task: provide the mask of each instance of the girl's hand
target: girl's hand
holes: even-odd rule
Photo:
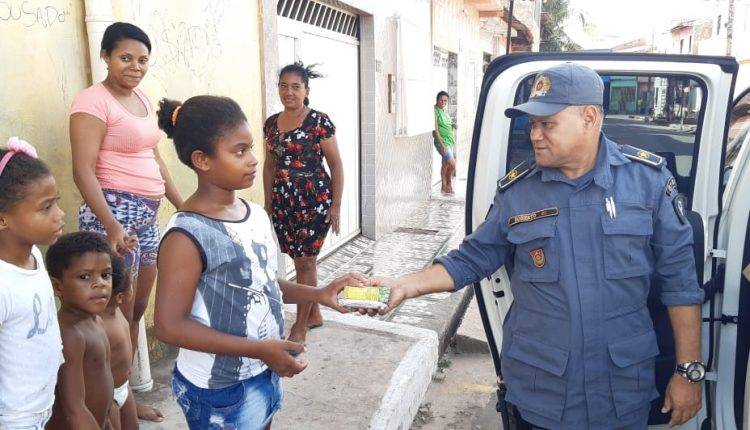
[[[262,351],[258,358],[267,364],[268,367],[283,377],[291,377],[303,371],[307,366],[307,361],[303,359],[297,359],[292,354],[298,355],[306,351],[303,344],[298,343],[285,340],[263,340]]]
[[[343,288],[347,286],[359,287],[366,286],[369,282],[368,278],[361,274],[360,273],[352,272],[338,278],[333,281],[327,286],[318,290],[318,303],[342,313],[348,313],[350,309],[340,306],[338,302],[338,295]]]
[[[133,252],[138,244],[138,238],[134,235],[130,235],[126,232],[121,223],[115,220],[114,224],[105,227],[107,238],[111,251],[120,255],[122,255],[127,252]]]
[[[332,230],[334,234],[338,235],[340,231],[340,206],[335,204],[328,210],[325,220],[326,223],[330,223]]]

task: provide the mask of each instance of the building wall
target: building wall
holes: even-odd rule
[[[346,180],[361,180],[361,226],[363,235],[373,239],[391,231],[423,201],[429,199],[430,190],[432,108],[434,101],[429,97],[417,97],[414,87],[430,83],[421,74],[416,77],[423,82],[414,82],[414,67],[424,67],[429,71],[430,0],[347,0],[331,1],[322,0],[360,15],[360,44],[359,51],[360,83],[360,117],[361,177]],[[389,111],[389,74],[398,79],[401,93],[396,94],[397,101],[395,110]],[[403,32],[400,39],[398,25],[405,25],[418,30],[418,37],[409,37],[409,32]],[[414,61],[415,49],[427,59],[425,66]],[[265,51],[273,49],[266,39]],[[404,73],[405,66],[413,68],[410,73]],[[399,49],[406,54],[406,58],[398,56]],[[275,0],[264,0],[264,4],[275,3]],[[267,32],[273,27],[264,24]],[[420,103],[424,104],[424,112],[419,107]],[[420,48],[421,38],[426,42]],[[403,92],[409,93],[404,99]]]
[[[669,53],[684,54],[691,54],[693,49],[698,47],[693,37],[693,26],[686,26],[672,31],[672,45]]]
[[[77,229],[76,212],[81,200],[73,182],[70,161],[68,125],[68,109],[76,92],[88,85],[88,58],[83,15],[82,1],[50,0],[45,2],[16,0],[0,2],[0,57],[4,59],[0,72],[0,80],[3,84],[0,107],[0,146],[4,147],[8,137],[17,136],[28,141],[36,147],[41,157],[50,167],[57,181],[62,198],[61,205],[66,214],[66,231]]]
[[[715,0],[715,5],[709,9],[713,14],[707,19],[709,30],[705,41],[701,44],[699,53],[703,55],[726,55],[727,40],[728,34],[727,28],[728,16],[728,2],[725,0]],[[750,63],[750,46],[746,41],[750,39],[750,0],[735,0],[735,7],[732,38],[732,45],[731,54],[742,64]],[[721,27],[716,28],[721,15]]]
[[[375,2],[373,14],[369,20],[370,26],[363,24],[361,55],[363,59],[372,54],[370,66],[364,65],[365,72],[369,71],[374,83],[364,91],[362,99],[363,107],[363,134],[371,133],[369,142],[363,139],[362,163],[363,183],[363,233],[370,237],[376,237],[391,231],[422,202],[430,198],[430,190],[432,138],[429,132],[420,133],[409,136],[396,136],[397,112],[388,112],[388,74],[397,75],[397,32],[394,20],[397,15],[429,31],[429,0],[408,0],[410,4],[405,7],[402,1],[385,0]],[[434,101],[424,100],[424,109],[431,111]],[[430,46],[424,46],[425,51],[428,55]],[[404,107],[397,105],[397,110]],[[362,84],[367,85],[363,78]]]
[[[262,164],[264,154],[262,128],[265,103],[262,82],[264,75],[260,57],[259,2],[239,2],[228,0],[199,1],[163,0],[158,2],[113,0],[114,19],[135,23],[150,35],[153,46],[149,71],[141,86],[155,105],[162,96],[183,101],[192,96],[203,94],[229,96],[238,102],[248,117],[255,143],[253,152]],[[177,159],[172,142],[165,137],[160,143],[160,150],[180,191],[185,198],[194,190],[196,183],[194,174]],[[263,201],[262,180],[260,176],[251,189],[241,192],[243,196],[257,202]],[[159,219],[164,223],[174,209],[165,205]]]
[[[80,203],[80,196],[73,183],[71,170],[68,128],[68,109],[76,93],[91,84],[87,51],[88,45],[84,19],[85,13],[82,1],[57,1],[37,2],[28,0],[0,2],[0,37],[3,41],[0,52],[3,58],[10,59],[0,71],[0,78],[4,82],[3,99],[8,101],[0,104],[0,140],[4,143],[8,136],[17,135],[29,141],[38,148],[42,158],[47,161],[59,183],[67,223],[66,232],[77,229],[76,210]],[[155,105],[164,96],[181,100],[194,95],[207,93],[231,96],[241,104],[247,115],[257,142],[255,149],[257,156],[262,159],[261,135],[263,98],[261,90],[261,69],[259,53],[258,8],[256,2],[234,2],[223,0],[208,2],[171,0],[159,2],[156,8],[153,1],[112,1],[114,19],[132,22],[141,27],[150,35],[153,45],[150,69],[141,86]],[[181,192],[186,196],[195,188],[194,175],[178,161],[171,142],[164,138],[160,144],[160,149]],[[256,201],[262,201],[262,185],[258,183],[244,195]],[[165,205],[159,219],[165,223],[173,209]]]
[[[44,2],[30,0],[0,1],[0,57],[6,59],[5,67],[0,68],[0,81],[4,82],[0,107],[0,145],[4,145],[8,137],[18,135],[36,146],[56,177],[61,196],[61,205],[66,214],[66,232],[77,230],[77,212],[81,199],[72,177],[68,122],[69,107],[76,93],[91,85],[83,1],[48,0]],[[148,33],[153,45],[149,71],[140,87],[151,99],[155,108],[159,99],[167,97],[184,101],[192,95],[210,94],[231,96],[240,104],[247,115],[255,141],[254,153],[261,163],[263,159],[262,129],[264,98],[261,83],[264,74],[260,55],[259,2],[239,2],[227,0],[198,1],[168,0],[157,2],[138,0],[113,0],[112,5],[113,19],[137,24]],[[183,197],[189,196],[195,190],[195,175],[178,160],[171,141],[164,137],[158,147]],[[254,187],[239,194],[261,204],[263,198],[260,176]],[[165,200],[159,215],[160,224],[164,225],[175,209]],[[147,325],[151,324],[152,308],[147,311]]]
[[[504,46],[500,47],[494,40],[492,34],[482,30],[483,26],[479,18],[479,13],[475,8],[468,6],[464,0],[433,0],[432,21],[434,46],[456,54],[458,58],[457,97],[456,103],[457,107],[455,120],[458,127],[456,131],[458,150],[458,170],[467,169],[476,110],[483,74],[484,54],[488,53],[494,58],[504,52]]]

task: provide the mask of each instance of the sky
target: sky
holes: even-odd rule
[[[603,0],[569,0],[571,12],[565,31],[571,39],[586,49],[595,49],[610,48],[618,44],[643,37],[650,41],[652,36],[657,38],[659,34],[668,30],[671,23],[684,19],[691,19],[713,14],[717,5],[715,0],[631,0],[625,1]],[[582,12],[589,27],[588,31],[584,29],[581,23],[577,18]]]

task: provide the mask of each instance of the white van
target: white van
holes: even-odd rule
[[[484,219],[495,195],[498,179],[514,166],[533,156],[523,117],[510,120],[503,115],[507,107],[527,101],[535,73],[562,62],[573,61],[597,70],[605,82],[605,117],[603,130],[614,142],[632,145],[664,156],[677,182],[679,191],[687,196],[694,234],[697,274],[707,294],[703,309],[703,361],[708,365],[702,411],[681,429],[750,429],[750,387],[748,365],[750,346],[750,153],[750,92],[746,89],[734,91],[739,64],[731,57],[598,53],[520,53],[499,57],[489,67],[484,77],[474,129],[467,186],[466,233],[471,233]],[[498,377],[498,407],[506,430],[525,429],[524,425],[505,403],[500,363],[502,324],[513,300],[507,269],[503,268],[474,286]],[[658,300],[659,285],[653,283],[649,303],[661,353],[657,358],[656,375],[657,387],[662,396],[675,367],[674,340],[666,309]],[[660,413],[663,397],[653,402],[648,428],[666,428],[670,416]]]

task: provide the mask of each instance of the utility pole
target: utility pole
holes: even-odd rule
[[[728,13],[728,20],[726,26],[727,31],[726,56],[732,56],[732,49],[733,29],[735,9],[735,0],[729,0]]]
[[[513,16],[514,4],[514,0],[510,0],[507,26],[506,43],[506,54],[509,54],[511,49],[512,26]]]

